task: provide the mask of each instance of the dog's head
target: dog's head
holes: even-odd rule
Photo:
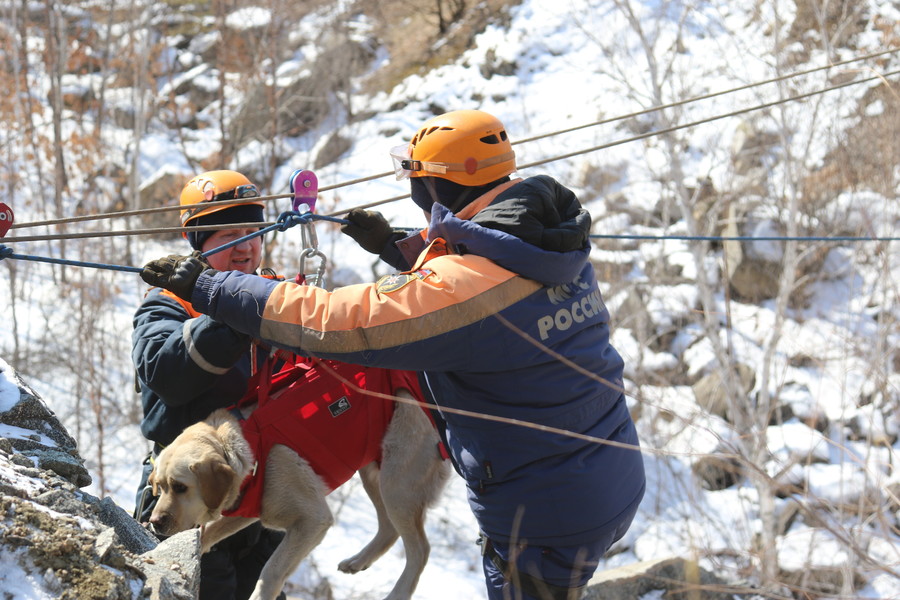
[[[168,536],[201,525],[218,517],[228,501],[233,501],[239,490],[241,479],[229,463],[226,449],[214,428],[205,423],[199,423],[188,428],[158,455],[148,481],[155,496],[160,496],[150,518],[150,523],[158,533]]]

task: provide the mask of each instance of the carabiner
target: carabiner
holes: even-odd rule
[[[306,247],[302,252],[300,258],[300,272],[304,278],[307,284],[323,288],[326,288],[325,279],[325,274],[327,263],[327,256],[315,247]],[[319,261],[318,269],[314,272],[307,272],[306,265],[306,258],[317,257]]]

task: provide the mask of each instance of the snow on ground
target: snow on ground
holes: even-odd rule
[[[350,99],[377,116],[341,127],[340,132],[356,142],[338,162],[318,171],[320,186],[390,170],[389,148],[406,141],[435,105],[448,109],[479,107],[502,118],[513,140],[625,114],[654,103],[654,84],[662,83],[660,102],[707,93],[770,77],[772,9],[788,16],[794,7],[790,2],[765,3],[752,19],[745,6],[731,2],[701,3],[677,31],[675,22],[651,12],[670,4],[640,3],[634,7],[657,53],[671,59],[669,75],[660,83],[649,79],[648,58],[629,23],[612,3],[593,0],[527,0],[512,10],[509,28],[489,27],[461,59],[422,76],[412,76],[389,93]],[[883,423],[854,404],[872,386],[868,361],[842,346],[875,335],[875,304],[896,305],[896,298],[870,296],[884,277],[900,280],[900,255],[895,244],[888,249],[886,265],[870,269],[872,247],[836,248],[824,267],[834,277],[813,287],[809,306],[786,323],[777,351],[785,357],[808,356],[828,363],[824,369],[785,360],[774,376],[797,418],[765,432],[775,456],[764,468],[774,472],[797,456],[813,456],[822,463],[787,472],[822,500],[857,502],[862,490],[882,490],[896,477],[885,465],[896,463],[897,444],[877,450],[810,429],[800,421],[819,413],[841,422],[858,417],[869,431],[898,431],[898,422]],[[712,493],[699,488],[689,469],[692,455],[713,450],[736,433],[719,418],[701,415],[690,388],[641,386],[644,414],[640,423],[648,477],[648,492],[633,526],[601,568],[672,555],[697,555],[712,570],[749,558],[759,527],[756,491],[747,484]],[[326,577],[338,598],[380,598],[389,590],[404,561],[399,544],[367,571],[353,576],[337,572],[337,562],[356,552],[374,532],[374,514],[356,478],[329,497],[338,522],[290,581],[297,593]],[[443,497],[426,521],[433,553],[415,594],[419,600],[484,597],[476,525],[467,505],[463,483],[454,475]],[[610,212],[582,181],[589,170],[624,164],[626,175],[613,191],[624,194],[631,206],[652,210],[660,196],[659,174],[666,172],[666,155],[652,138],[520,171],[523,176],[546,172],[577,189],[603,231],[661,232],[631,223],[626,215]],[[135,424],[108,430],[101,470],[91,446],[98,433],[70,405],[70,383],[29,373],[29,382],[76,432],[95,481],[89,493],[110,495],[123,509],[132,510],[140,462],[148,447]],[[733,118],[696,128],[685,163],[687,179],[709,177],[726,190],[731,176],[726,152],[740,125]],[[612,123],[516,146],[519,165],[625,138],[630,132]],[[731,303],[736,353],[742,361],[758,367],[775,318],[773,307]],[[116,373],[120,394],[128,394],[130,318],[144,287],[117,274],[122,283],[110,327],[124,338],[120,356],[106,356],[102,369]],[[328,275],[371,281],[374,259],[328,226],[320,226],[319,241],[334,269]],[[812,548],[817,559],[838,560],[846,550],[821,530],[799,525],[778,543],[782,564],[806,565]],[[832,210],[853,220],[873,223],[878,234],[892,234],[898,222],[897,204],[869,194],[847,195],[838,198]],[[777,86],[727,95],[665,112],[672,121],[688,122],[776,98]],[[388,177],[321,195],[322,213],[407,193],[408,188]],[[695,285],[650,289],[647,307],[656,318],[677,323],[697,305]],[[630,378],[637,363],[662,369],[673,362],[674,355],[644,349],[626,329],[618,329],[612,340],[625,357]],[[683,357],[690,375],[707,372],[712,358],[709,341],[696,342],[698,331],[690,326],[677,332],[671,350],[690,347]],[[682,241],[638,249],[634,278],[643,278],[642,267],[661,252],[683,267],[685,277],[698,277],[696,264]],[[143,140],[140,171],[149,178],[181,153],[164,136],[148,136]],[[18,305],[19,342],[24,348],[46,326],[48,317],[36,307]],[[866,533],[868,553],[894,568],[900,563],[896,537]],[[859,597],[900,598],[900,582],[889,574],[874,572]],[[408,201],[385,204],[379,209],[397,226],[421,226],[424,220]],[[311,164],[316,145],[299,143],[297,153],[278,169],[283,186],[268,193],[284,193],[290,172]],[[824,96],[818,110],[836,123],[861,86]],[[786,105],[786,118],[809,136],[812,157],[825,153],[825,133],[810,135],[805,109]],[[515,75],[484,78],[480,71],[488,58],[515,63]],[[150,242],[136,246],[136,264],[177,249]],[[51,280],[32,278],[34,297],[52,297],[59,292]],[[41,598],[24,583],[10,590],[14,598]],[[10,402],[9,383],[0,378],[0,409]],[[615,321],[624,298],[607,297]],[[809,65],[825,64],[824,54],[812,52]],[[623,257],[624,251],[595,250],[595,255]],[[300,60],[282,69],[285,76],[301,68]],[[6,321],[0,320],[0,336],[13,334]],[[808,78],[812,88],[826,80],[825,74]],[[681,51],[668,55],[664,49],[678,41]],[[657,126],[659,115],[636,119]],[[886,385],[896,397],[897,377]],[[264,19],[260,11],[241,18]]]

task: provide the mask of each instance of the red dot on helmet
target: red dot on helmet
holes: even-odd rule
[[[472,157],[470,157],[465,160],[464,165],[467,174],[472,175],[477,171],[478,160]]]

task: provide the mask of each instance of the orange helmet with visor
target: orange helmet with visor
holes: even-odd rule
[[[476,110],[459,110],[446,113],[433,118],[424,123],[408,144],[392,148],[391,154],[398,179],[433,176],[449,180],[464,186],[481,186],[511,174],[516,169],[514,153],[503,124],[495,117],[485,112]]]

